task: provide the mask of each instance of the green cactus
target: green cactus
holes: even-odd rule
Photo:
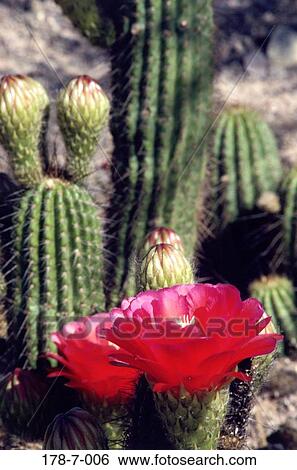
[[[273,322],[285,336],[286,342],[293,346],[297,346],[297,310],[295,304],[295,293],[293,284],[290,279],[285,276],[275,275],[271,275],[269,276],[263,276],[251,284],[249,289],[251,296],[257,298],[262,304],[267,314],[271,316]]]
[[[284,179],[282,191],[283,203],[283,245],[284,259],[288,272],[292,276],[294,284],[296,287],[297,277],[297,271],[296,267],[297,251],[296,239],[297,231],[297,168],[293,168]]]
[[[56,3],[60,5],[64,14],[68,16],[75,26],[79,28],[84,35],[90,40],[92,44],[97,44],[103,47],[109,46],[114,40],[114,28],[113,23],[109,17],[108,13],[112,7],[114,7],[117,0],[111,0],[100,2],[93,0],[81,0],[77,1],[69,0],[56,0]]]
[[[144,257],[141,263],[140,272],[137,277],[137,283],[140,291],[147,290],[154,290],[181,284],[190,284],[194,282],[192,267],[181,251],[180,251],[170,244],[162,243],[152,247]]]
[[[82,179],[88,174],[91,158],[95,152],[98,145],[98,137],[108,121],[110,106],[108,98],[104,93],[99,84],[87,76],[81,76],[71,80],[68,84],[66,88],[62,89],[57,100],[57,110],[58,120],[65,142],[68,153],[67,170],[70,176],[76,181]]]
[[[96,207],[86,190],[61,177],[55,177],[49,174],[42,174],[40,182],[34,180],[34,184],[25,191],[12,194],[13,205],[7,200],[7,206],[11,205],[10,214],[13,226],[10,231],[10,243],[5,243],[6,259],[4,274],[8,285],[7,300],[7,318],[10,341],[10,345],[15,345],[15,357],[22,366],[36,367],[39,356],[50,348],[49,333],[58,329],[69,317],[89,315],[94,310],[104,310],[105,300],[103,289],[103,272],[101,230]],[[108,107],[105,96],[103,106],[105,111],[101,114],[94,106],[94,90],[98,90],[99,100],[102,95],[100,87],[88,77],[81,77],[74,83],[77,85],[75,94],[71,85],[63,92],[64,100],[60,98],[59,111],[63,116],[63,127],[66,143],[70,137],[70,129],[73,129],[75,148],[69,144],[72,160],[68,157],[65,174],[71,176],[75,172],[77,177],[80,171],[84,172],[93,149],[96,135],[98,139],[101,128],[105,124]],[[90,101],[89,111],[90,117],[88,121],[82,119],[80,126],[74,110],[72,116],[69,112],[69,101],[65,100],[65,96],[71,89],[72,109],[77,98],[79,110],[83,101],[86,109]],[[33,173],[36,166],[32,159],[23,157],[26,172],[32,167]],[[23,78],[10,79],[12,89],[23,86]],[[13,132],[13,121],[9,132],[6,136],[8,143],[12,134],[18,146],[17,138]],[[81,153],[79,138],[84,135],[80,145],[89,152]],[[22,172],[20,159],[16,175]],[[86,128],[89,124],[90,130],[89,135]],[[11,162],[17,157],[11,156]]]
[[[110,29],[114,39],[111,49],[113,100],[111,126],[114,142],[113,164],[112,168],[113,194],[107,215],[106,240],[107,251],[110,255],[107,261],[107,295],[109,303],[115,303],[132,283],[127,282],[133,257],[148,230],[157,225],[165,223],[176,229],[185,240],[186,255],[192,257],[197,237],[197,211],[201,210],[202,183],[205,173],[204,135],[207,129],[212,81],[212,33],[213,29],[211,0],[174,0],[169,2],[160,0],[137,1],[133,0],[99,0],[92,24],[98,26],[97,34],[92,33],[92,39],[102,46],[100,26],[107,19],[114,24]],[[90,36],[88,29],[83,26],[96,2],[89,0],[78,0],[70,10],[68,0],[55,0],[85,35]],[[84,20],[77,12],[85,11]]]
[[[214,139],[213,160],[211,166],[211,181],[213,190],[214,210],[218,217],[217,225],[223,226],[236,220],[240,214],[250,211],[258,207],[273,212],[279,211],[279,205],[273,196],[278,189],[282,176],[282,168],[274,136],[270,128],[255,111],[241,107],[231,107],[223,112],[218,122],[215,132]]]
[[[41,135],[44,131],[44,120],[48,110],[49,100],[47,94],[42,85],[31,78],[20,75],[10,75],[2,78],[0,82],[0,142],[9,153],[11,165],[13,169],[16,180],[21,184],[27,186],[34,184],[38,184],[42,178],[42,162],[40,158],[40,149]]]

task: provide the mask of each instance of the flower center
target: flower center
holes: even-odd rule
[[[177,322],[181,327],[185,327],[190,325],[195,323],[195,317],[192,317],[190,320],[190,317],[188,313],[184,314]]]

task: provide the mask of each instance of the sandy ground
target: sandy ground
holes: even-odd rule
[[[22,73],[29,74],[42,82],[49,90],[53,103],[58,90],[73,76],[84,73],[91,75],[98,79],[105,89],[109,91],[109,62],[106,52],[92,46],[73,29],[68,19],[63,17],[59,8],[50,0],[33,2],[33,11],[25,12],[12,9],[7,2],[0,2],[0,75],[11,73]],[[278,138],[282,157],[285,162],[293,163],[297,156],[297,139],[296,135],[297,117],[297,70],[277,71],[271,68],[262,50],[252,49],[243,60],[244,66],[238,67],[233,64],[223,66],[217,63],[217,72],[215,80],[215,117],[220,111],[224,103],[239,103],[252,105],[261,112],[274,129]],[[250,426],[249,448],[267,447],[267,436],[273,436],[289,418],[297,418],[297,395],[296,391],[297,365],[288,359],[280,359],[273,369],[270,385],[266,384],[263,393],[257,400]],[[108,132],[101,141],[101,147],[94,161],[94,172],[87,183],[93,188],[98,188],[93,192],[97,200],[104,203],[108,186],[108,164],[111,145]],[[0,431],[0,448],[11,448],[36,447],[36,444],[25,443]],[[53,112],[53,129],[49,138],[52,153],[56,143],[59,155],[63,155],[63,147],[56,126]],[[0,171],[8,170],[4,152],[0,150]],[[285,389],[282,384],[292,384]],[[282,438],[277,437],[278,446]],[[234,6],[239,3],[234,0]]]

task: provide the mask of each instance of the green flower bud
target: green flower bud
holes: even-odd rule
[[[181,251],[180,251],[171,245],[162,243],[152,247],[143,259],[140,271],[139,280],[140,290],[154,290],[181,284],[189,284],[194,282],[192,269],[190,264]]]
[[[105,435],[98,423],[97,419],[89,413],[80,408],[76,407],[64,414],[58,414],[50,425],[49,425],[45,434],[43,448],[46,450],[94,450],[107,449],[107,443]]]
[[[60,93],[58,97],[57,104],[58,121],[65,143],[68,152],[67,171],[74,179],[78,179],[82,178],[88,174],[90,160],[96,150],[100,134],[102,130],[107,124],[110,110],[110,105],[109,100],[98,83],[88,76],[80,76],[71,80],[66,87]]]
[[[10,75],[2,77],[0,81],[0,142],[9,154],[11,164],[16,180],[21,184],[28,186],[39,183],[42,178],[42,165],[39,156],[39,146],[42,133],[44,129],[44,118],[49,104],[49,100],[46,92],[42,85],[29,77],[20,75]]]

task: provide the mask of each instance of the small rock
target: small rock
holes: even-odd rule
[[[277,69],[281,69],[286,68],[297,66],[297,32],[293,28],[286,26],[281,25],[276,28],[272,34],[267,48],[267,53],[271,66]]]

